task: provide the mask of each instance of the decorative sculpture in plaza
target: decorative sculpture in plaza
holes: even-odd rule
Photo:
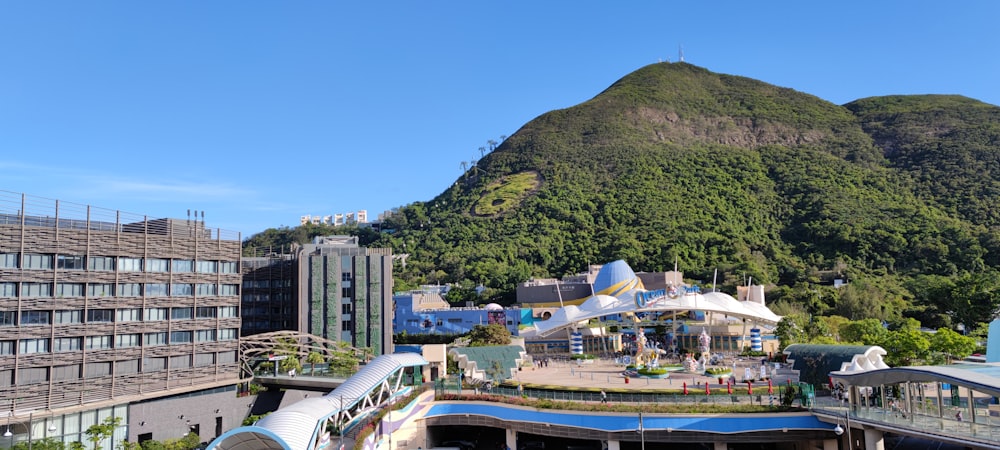
[[[646,363],[644,356],[645,356],[645,351],[646,339],[643,332],[640,328],[636,334],[636,345],[635,362],[637,367],[643,367]]]
[[[706,330],[703,328],[702,332],[698,339],[699,343],[699,349],[701,353],[700,357],[698,361],[700,370],[705,370],[710,360],[710,348],[711,338],[708,334]]]

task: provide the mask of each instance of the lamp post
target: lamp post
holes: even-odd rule
[[[644,431],[644,427],[643,422],[642,413],[640,410],[639,415],[639,420],[638,429],[637,431],[640,435],[641,446],[641,450],[645,450]]]
[[[845,419],[846,429],[848,441],[848,450],[853,450],[853,441],[851,435],[851,430],[849,420],[849,415],[850,411],[849,409],[845,411]],[[837,436],[841,436],[846,430],[838,424],[833,430]]]

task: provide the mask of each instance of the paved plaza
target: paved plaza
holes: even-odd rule
[[[662,389],[682,389],[685,382],[690,389],[709,383],[718,388],[718,378],[682,371],[671,372],[668,378],[661,379],[638,377],[630,378],[627,383],[623,373],[625,366],[608,359],[595,359],[592,363],[578,364],[569,360],[561,359],[559,360],[549,360],[548,366],[521,369],[515,376],[515,380],[526,384],[555,385],[581,387],[624,389],[633,390]],[[741,378],[744,367],[737,361],[737,379]],[[759,365],[759,360],[751,361],[747,360],[745,366]]]

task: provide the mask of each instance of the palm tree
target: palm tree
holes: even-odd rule
[[[324,362],[324,357],[318,352],[313,351],[309,352],[306,358],[306,362],[310,364],[311,368],[310,375],[315,375],[315,364]]]

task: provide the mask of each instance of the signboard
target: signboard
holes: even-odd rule
[[[276,355],[278,356],[273,355],[269,355],[268,360],[269,361],[278,361],[283,360],[287,358],[287,355]]]

